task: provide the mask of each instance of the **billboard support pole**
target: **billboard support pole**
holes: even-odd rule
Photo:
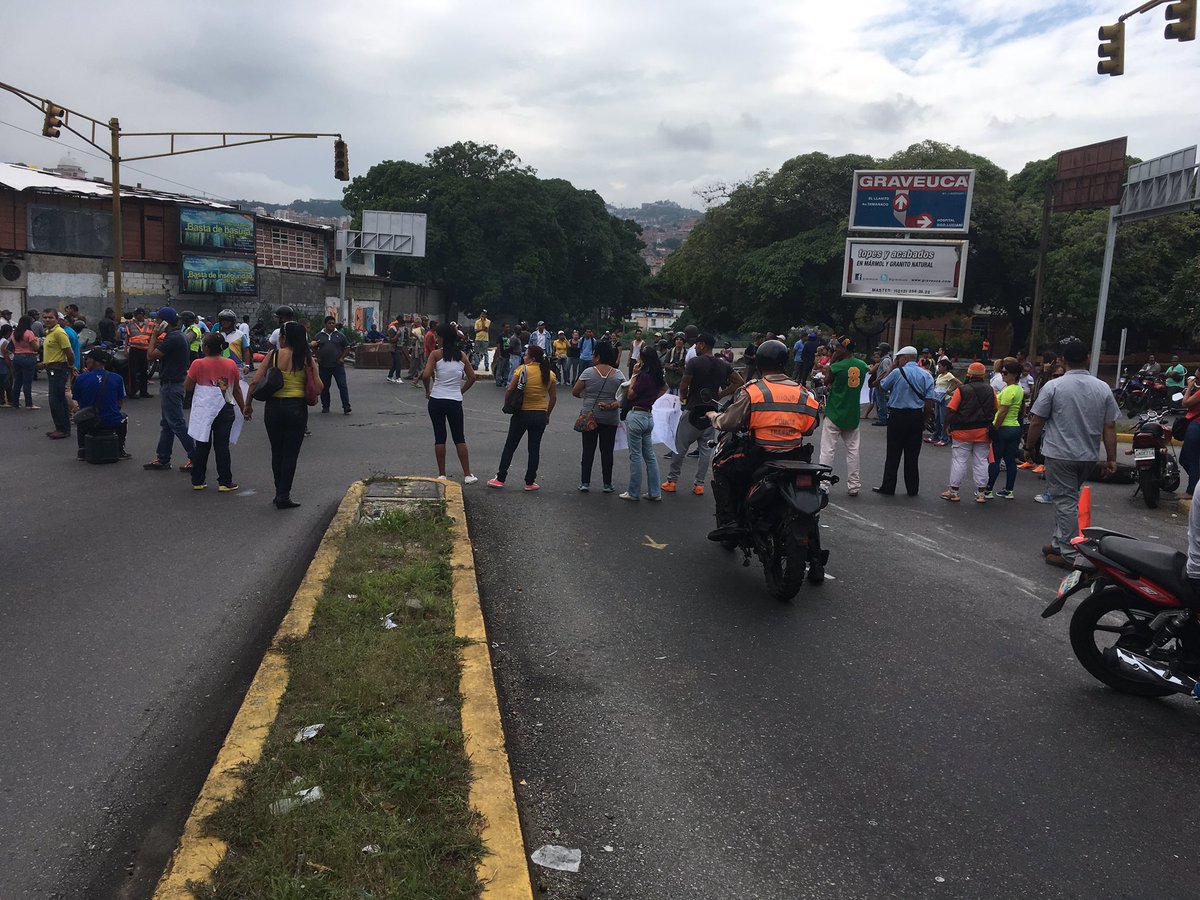
[[[1091,353],[1090,371],[1093,376],[1098,375],[1102,339],[1107,306],[1117,227],[1117,214],[1120,208],[1114,205],[1111,209],[1106,240],[1101,281]]]
[[[349,240],[349,232],[344,230],[340,232],[341,256],[341,261],[339,291],[339,315],[344,326],[349,322],[349,313],[346,288],[347,272],[350,263]]]
[[[900,347],[901,333],[901,324],[903,313],[904,300],[898,298],[896,306],[895,323],[892,349],[894,353]]]
[[[1036,271],[1034,295],[1031,313],[1031,324],[1028,339],[1029,356],[1036,358],[1038,354],[1038,345],[1037,341],[1041,315],[1044,273],[1048,248],[1050,219],[1053,202],[1053,184],[1047,186],[1044,199],[1039,246],[1039,253]]]

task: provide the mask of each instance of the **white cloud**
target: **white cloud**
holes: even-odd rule
[[[1041,0],[862,0],[848,7],[809,0],[640,4],[627,0],[568,4],[523,0],[501,5],[452,0],[405,4],[383,2],[256,4],[220,0],[184,7],[146,1],[87,5],[45,0],[37,15],[8,21],[5,80],[106,120],[115,113],[129,130],[290,129],[343,132],[355,174],[382,159],[421,159],[430,149],[462,139],[509,146],[546,177],[564,177],[623,206],[667,197],[694,206],[693,189],[713,181],[735,181],[803,152],[890,154],[925,137],[961,145],[1011,170],[1063,148],[1129,133],[1131,152],[1147,158],[1197,141],[1195,117],[1181,112],[1200,109],[1200,62],[1190,46],[1163,41],[1161,10],[1130,20],[1125,77],[1110,79],[1095,75],[1096,27],[1114,18],[1111,3],[1088,0],[1047,4]],[[278,202],[309,196],[337,197],[343,185],[333,180],[329,140],[271,144],[135,164],[147,171],[215,193]],[[0,158],[50,164],[64,148],[0,125]],[[38,132],[37,112],[0,93],[0,119]],[[47,66],[44,23],[58,21],[53,59],[71,64]],[[107,172],[103,161],[83,158],[93,175]]]

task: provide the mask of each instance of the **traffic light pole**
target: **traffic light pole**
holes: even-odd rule
[[[114,300],[114,316],[116,323],[121,321],[123,312],[122,291],[123,229],[122,224],[120,184],[120,127],[118,118],[112,117],[109,122],[111,138],[112,192],[112,265]]]

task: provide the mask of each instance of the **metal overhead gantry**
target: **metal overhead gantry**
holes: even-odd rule
[[[120,183],[120,163],[138,161],[285,140],[331,137],[335,139],[335,179],[349,180],[347,146],[340,133],[292,132],[192,132],[174,131],[152,132],[122,132],[118,118],[110,118],[107,123],[14,86],[0,82],[0,88],[19,97],[44,114],[42,135],[58,139],[63,128],[69,131],[107,157],[112,164],[112,227],[114,310],[119,321],[123,312],[122,281],[122,242]],[[130,138],[169,138],[167,151],[121,157],[121,137]],[[220,142],[194,148],[176,149],[176,138],[220,137]],[[104,129],[109,132],[109,144],[107,148],[100,143]],[[81,129],[75,127],[71,120],[82,120]]]

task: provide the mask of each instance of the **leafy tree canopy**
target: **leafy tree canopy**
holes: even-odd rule
[[[427,213],[427,256],[423,259],[396,259],[392,271],[395,277],[438,287],[463,311],[502,310],[521,317],[563,321],[588,319],[596,308],[606,306],[622,312],[641,303],[646,267],[640,256],[640,226],[610,215],[599,195],[558,179],[542,179],[512,151],[473,142],[460,142],[428,152],[423,163],[385,160],[351,182],[345,190],[343,204],[359,219],[364,209]]]
[[[777,172],[763,172],[740,184],[714,186],[704,196],[717,202],[647,287],[652,294],[680,299],[702,325],[719,330],[777,330],[797,324],[826,323],[838,329],[869,326],[870,318],[891,315],[893,300],[859,303],[839,297],[853,170],[876,168],[972,168],[976,170],[965,294],[967,305],[1001,313],[1013,324],[1014,345],[1021,346],[1029,334],[1043,199],[1057,168],[1053,158],[1031,162],[1011,178],[993,161],[960,148],[926,140],[883,160],[860,155],[803,154],[786,161]],[[1157,334],[1177,341],[1200,333],[1200,214],[1184,213],[1120,227],[1106,325],[1113,333],[1126,326],[1146,340]],[[1049,340],[1071,333],[1090,335],[1094,322],[1107,220],[1105,210],[1053,214],[1043,296],[1043,335]],[[943,304],[905,303],[905,316],[941,314],[947,310]]]

